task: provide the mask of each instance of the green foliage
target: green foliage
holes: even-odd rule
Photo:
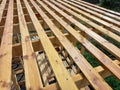
[[[98,61],[95,59],[97,58],[95,58],[87,51],[85,51],[84,55],[85,57],[88,61],[93,67],[96,67],[100,65]]]
[[[79,42],[78,43],[77,41],[76,46],[80,51],[81,47],[81,46]]]
[[[100,1],[99,5],[106,8],[116,11],[120,12],[120,0],[100,0]]]
[[[113,89],[114,90],[120,90],[120,81],[118,80],[113,76],[108,76],[110,77],[105,78],[105,80]]]
[[[120,48],[120,42],[118,42],[111,38],[106,35],[103,35],[101,36],[107,40],[112,43],[119,48]]]

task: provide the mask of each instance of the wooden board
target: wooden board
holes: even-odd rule
[[[19,21],[20,26],[21,38],[22,47],[23,55],[24,67],[25,73],[26,85],[26,89],[35,89],[33,90],[37,89],[36,90],[41,88],[42,86],[41,82],[42,83],[39,72],[39,70],[37,66],[37,64],[34,51],[33,50],[33,49],[30,38],[27,26],[25,20],[23,11],[21,5],[20,0],[17,0],[17,6]],[[31,66],[32,64],[32,68]]]
[[[9,3],[8,8],[8,12],[7,14],[5,26],[2,39],[0,49],[0,90],[8,90],[10,89],[11,81],[11,68],[12,64],[11,66],[12,58],[12,42],[13,28],[13,0],[10,0]]]
[[[86,2],[82,0],[1,0],[0,3],[0,90],[6,90],[15,89],[22,90],[20,89],[35,90],[76,90],[80,89],[85,90],[90,90],[91,88],[99,90],[104,89],[111,90],[112,88],[104,79],[110,75],[114,76],[118,80],[120,80],[120,17],[120,13],[103,8]],[[95,61],[95,62],[99,62],[99,65],[95,67],[88,61],[92,61],[86,55],[86,51]]]

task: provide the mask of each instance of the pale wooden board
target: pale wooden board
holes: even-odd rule
[[[20,87],[17,81],[17,80],[14,70],[12,73],[12,80],[14,85],[14,89],[20,90]],[[12,89],[12,88],[11,87],[11,89]]]
[[[110,10],[100,7],[99,6],[88,3],[83,2],[85,1],[78,0],[76,1],[80,1],[80,4],[93,10],[95,10],[95,11],[108,16],[119,21],[120,21],[120,17],[119,19],[120,14],[120,13]],[[111,14],[112,11],[113,14]],[[119,16],[117,16],[118,14]],[[117,15],[114,15],[115,14]]]
[[[113,72],[111,73],[114,73],[116,77],[120,79],[119,76],[120,78],[119,74],[120,70],[120,68],[112,63],[110,62],[113,61],[109,58],[103,53],[94,46],[82,36],[78,33],[76,32],[78,31],[76,31],[72,28],[60,18],[53,12],[47,7],[46,6],[45,4],[41,5],[53,16],[54,16],[55,19],[62,25],[67,29],[65,30],[68,30],[70,34],[74,36],[82,45],[96,57],[99,61],[111,71]],[[118,68],[117,72],[118,71],[116,74],[116,68],[117,70]],[[114,67],[115,68],[112,67],[113,65]],[[108,63],[110,64],[107,64]]]
[[[48,61],[45,55],[45,53],[40,53],[42,54],[36,53],[37,58],[36,56],[38,62],[39,70],[40,70],[43,83],[44,86],[48,86],[49,85],[48,78],[49,77],[50,77],[52,73],[51,74],[52,71],[49,64],[48,65]]]
[[[82,0],[81,1],[82,3],[86,4],[95,8],[97,8],[101,10],[103,10],[109,13],[112,13],[114,15],[120,16],[120,13],[118,12],[116,12],[112,10],[101,7],[97,5],[91,4]],[[79,1],[80,1],[80,0],[79,0]]]
[[[95,12],[92,10],[86,9],[86,8],[79,5],[82,9],[88,11],[88,12],[93,14],[99,17],[104,20],[108,20],[107,21],[112,23],[118,26],[120,26],[120,22],[114,19],[104,15],[97,12]],[[70,0],[73,1],[74,3],[81,4],[75,0]]]
[[[60,2],[65,5],[69,7],[69,8],[68,8],[67,8],[60,4],[56,2],[51,0],[52,2],[59,6],[73,15],[79,19],[85,22],[93,27],[100,32],[107,35],[108,36],[119,42],[120,42],[120,36],[117,35],[104,28],[101,26],[100,26],[88,19],[79,14],[78,14],[70,9],[68,9],[71,8],[75,10],[77,11],[79,9],[76,10],[76,8],[75,8],[70,5],[59,0],[56,1]]]
[[[81,88],[89,85],[89,83],[81,74],[77,74],[72,77],[74,81],[75,82],[79,84],[77,85],[80,89]],[[104,79],[105,78],[108,77],[110,74],[111,76],[111,73],[107,71],[105,71],[107,70],[100,66],[97,67],[95,67],[95,69],[98,73],[102,75]],[[49,89],[55,90],[59,90],[59,88],[56,82],[55,84],[53,84],[43,88],[43,90],[51,90]],[[114,60],[116,61],[113,61],[113,63],[120,65],[120,62],[118,60]],[[84,89],[86,88],[82,88]]]
[[[80,32],[81,31],[93,38],[100,44],[110,52],[116,56],[116,57],[120,58],[120,49],[115,46],[111,43],[100,36],[94,32],[92,31],[88,28],[80,23],[78,23],[80,22],[76,20],[70,16],[66,13],[61,10],[57,7],[51,3],[47,1],[43,1],[45,2],[53,8],[58,12],[61,14],[67,19],[75,25],[80,28]]]
[[[53,70],[57,80],[59,84],[61,89],[66,90],[77,90],[77,88],[75,84],[65,68],[62,62],[62,61],[58,55],[52,44],[47,36],[44,31],[44,30],[38,20],[34,14],[34,13],[30,7],[30,6],[26,0],[24,0],[25,4],[25,6],[26,6],[30,16],[32,20],[36,30],[40,38],[40,40],[42,44],[46,54],[49,59],[49,61]],[[52,50],[52,54],[51,52]]]
[[[2,0],[2,3],[0,5],[0,23],[2,18],[3,13],[6,3],[7,0]]]
[[[40,76],[39,70],[37,64],[34,51],[33,50],[32,44],[30,38],[28,30],[24,16],[24,15],[20,1],[21,0],[17,0],[17,6],[19,21],[21,36],[22,49],[23,55],[24,68],[25,72],[26,88],[27,89],[29,90],[30,89],[36,90],[41,88],[42,86],[42,82]]]
[[[119,42],[120,42],[120,36],[114,33],[116,32],[120,34],[120,23],[119,13],[96,6],[88,3],[81,0],[52,0],[46,1],[48,0],[43,0],[39,1],[39,0],[34,1],[26,0],[22,1],[18,0],[12,0],[8,1],[6,0],[2,0],[0,6],[0,21],[2,20],[0,28],[0,37],[2,41],[0,48],[0,90],[10,90],[11,81],[12,77],[11,76],[11,63],[12,57],[19,56],[23,55],[24,67],[25,71],[21,69],[15,71],[13,75],[13,80],[16,88],[20,89],[18,84],[23,85],[26,81],[26,89],[37,89],[50,90],[48,89],[57,90],[62,89],[64,90],[69,89],[73,90],[78,88],[84,90],[89,89],[88,85],[92,85],[96,89],[100,88],[105,88],[112,89],[102,80],[110,75],[116,76],[120,81],[120,69],[119,65],[120,53],[120,49],[106,40],[99,35],[104,34],[110,37]],[[41,79],[44,79],[44,83],[48,76],[47,73],[41,77],[41,73],[39,72],[36,60],[36,56],[34,52],[40,50],[45,50],[45,55],[46,53],[48,58],[56,77],[58,83],[56,83],[43,87]],[[62,59],[58,54],[58,52],[54,49],[59,46],[59,45],[63,47],[71,57],[69,62],[72,66],[73,60],[78,65],[82,72],[83,73],[70,76],[68,71],[66,70],[71,67],[66,65]],[[113,61],[87,40],[89,35],[91,37],[96,41],[104,48],[108,51],[113,55],[119,60]],[[88,50],[98,61],[102,63],[102,65],[95,68],[92,67],[82,55],[84,52],[84,50]],[[14,33],[19,33],[19,27],[21,34],[22,38],[22,42],[17,44],[12,43],[12,37]],[[18,83],[14,74],[18,74],[22,72],[25,72],[25,80]],[[77,41],[80,42],[83,48],[82,53],[76,49],[75,45]],[[46,35],[52,32],[45,32],[44,29],[48,28],[50,27],[55,36],[46,37],[48,36]],[[29,31],[33,30],[34,29],[38,32],[34,35],[29,35]],[[86,27],[77,22],[81,20],[87,23]],[[39,39],[30,40],[30,37],[33,37],[37,35],[41,38]],[[3,17],[3,11],[7,11],[7,15]],[[74,24],[76,27],[74,29],[69,25]],[[21,10],[27,8],[24,14]],[[23,5],[25,2],[25,6],[21,6],[21,2]],[[67,33],[64,33],[64,29],[66,29]],[[13,41],[18,38],[13,37]],[[39,13],[41,14],[42,18],[39,17]],[[4,7],[8,4],[8,8]],[[87,34],[83,37],[83,33]],[[34,5],[30,4],[31,1]],[[17,19],[17,18],[19,18],[19,23]],[[17,11],[19,12],[17,16]],[[6,21],[4,25],[4,20]],[[30,18],[27,17],[30,15]],[[96,23],[92,21],[98,22]],[[24,20],[27,19],[27,21]],[[76,70],[77,72],[77,66]],[[14,10],[13,8],[14,5]],[[44,11],[45,8],[45,13]],[[13,14],[14,11],[14,16]],[[2,33],[3,30],[3,35]],[[64,55],[63,51],[62,52]]]
[[[52,31],[58,39],[60,42],[68,52],[75,62],[79,67],[88,79],[91,84],[92,84],[95,89],[101,89],[99,88],[103,89],[101,88],[112,89],[106,84],[108,83],[105,83],[103,79],[99,76],[99,74],[95,71],[94,70],[91,66],[84,58],[75,48],[67,39],[60,31],[55,25],[42,10],[42,9],[39,8],[35,2],[31,1],[33,5],[34,5],[36,9],[40,14],[41,16],[45,21],[51,29]],[[42,1],[37,1],[44,7],[46,5],[41,2]],[[96,82],[95,84],[94,81],[94,80],[95,78]],[[93,80],[93,75],[94,77],[94,78]],[[84,62],[84,66],[83,64]]]
[[[0,50],[0,90],[10,90],[11,80],[11,69],[12,55],[12,42],[13,28],[13,0],[10,0],[9,3],[7,16],[5,26],[3,33],[3,34]]]
[[[112,30],[117,32],[120,33],[120,28],[112,24],[101,19],[93,15],[91,15],[91,14],[80,9],[79,10],[80,7],[81,6],[74,3],[67,1],[64,0],[65,2],[70,4],[70,5],[75,7],[73,8],[78,7],[76,9],[79,13],[84,15],[98,22],[104,26],[105,26],[112,29]],[[94,13],[93,12],[93,14],[94,14]],[[96,14],[95,13],[95,15],[96,15]]]

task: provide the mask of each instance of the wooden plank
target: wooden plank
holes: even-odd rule
[[[10,0],[9,3],[7,16],[5,24],[5,26],[2,39],[0,50],[0,90],[10,90],[11,80],[11,69],[12,55],[12,42],[13,28],[13,0]]]
[[[61,89],[66,90],[77,90],[77,88],[75,84],[65,68],[62,62],[62,61],[58,55],[58,54],[51,43],[49,39],[45,33],[45,32],[38,20],[34,14],[34,13],[30,7],[30,6],[26,0],[24,0],[25,5],[27,9],[33,23],[38,34],[40,38],[40,40],[42,44],[46,54],[48,58],[54,73],[59,84]],[[51,52],[52,50],[52,54]]]
[[[85,88],[81,88],[81,90],[92,90],[87,86],[83,87]]]
[[[84,88],[85,90],[85,86],[86,86],[90,85],[88,81],[81,75],[83,74],[77,74],[72,77],[75,83],[77,84],[78,88]],[[111,76],[111,73],[107,71],[105,70],[107,69],[104,69],[100,66],[96,67],[95,66],[96,71],[100,74],[101,74],[103,78],[105,78],[109,76],[110,74]],[[49,90],[51,88],[52,89],[53,87],[53,90],[54,90],[55,87],[55,90],[56,90],[57,87],[59,89],[58,85],[56,83],[54,84],[53,84],[49,86],[43,88],[43,90],[46,89],[44,90]],[[115,60],[114,63],[116,64],[120,64],[120,62],[117,60]],[[106,72],[108,73],[105,73]]]
[[[72,77],[74,81],[80,89],[82,87],[89,85],[89,82],[81,75],[83,74],[78,74],[76,75],[75,75]],[[102,67],[103,66],[97,66],[99,67],[95,67],[95,69],[98,73],[102,75],[103,78],[107,77],[112,74],[107,70]],[[53,90],[55,89],[53,88],[58,88],[57,89],[59,88],[57,84],[52,85],[54,84],[51,85],[43,88],[43,90],[46,89],[47,90],[51,90],[46,88],[48,88],[48,87],[52,89]],[[120,65],[120,62],[117,60],[115,60],[112,62],[118,65]],[[85,82],[84,85],[85,86],[83,86],[83,82]],[[16,74],[16,71],[15,72]],[[57,86],[55,86],[55,85],[56,85]],[[54,87],[53,87],[53,86],[54,86]]]
[[[81,0],[74,1],[62,0],[63,1],[58,0],[31,0],[0,0],[0,24],[1,22],[0,31],[0,35],[3,36],[0,41],[1,42],[0,49],[0,90],[10,90],[11,86],[11,81],[13,77],[17,89],[20,89],[16,80],[15,76],[11,75],[11,60],[14,55],[23,55],[24,64],[26,61],[27,63],[22,65],[25,65],[26,71],[25,77],[26,81],[20,82],[21,85],[26,83],[27,89],[35,89],[49,90],[53,89],[57,90],[61,90],[61,89],[65,90],[70,88],[71,90],[78,89],[89,89],[88,85],[92,85],[96,89],[100,88],[104,88],[111,89],[106,82],[102,79],[110,75],[115,75],[120,81],[120,66],[119,68],[120,53],[119,54],[120,49],[103,38],[98,35],[100,31],[101,32],[119,42],[120,38],[117,34],[113,34],[116,32],[120,35],[120,28],[118,27],[120,24],[114,21],[120,21],[115,17],[119,17],[118,13],[114,14],[109,11],[102,16],[95,16],[94,12],[97,14],[101,9],[97,8],[96,11],[91,11],[94,10],[94,7],[83,3],[82,0],[80,3],[81,7],[89,7],[85,10],[90,10],[92,14],[93,15],[89,16],[90,13],[86,11],[78,9],[77,7],[73,5],[67,3],[73,1],[75,5],[79,5],[75,3]],[[40,76],[42,75],[39,72],[36,60],[36,56],[34,52],[40,50],[45,51],[45,54],[47,54],[47,58],[50,59],[49,61],[55,73],[55,76],[57,79],[58,84],[55,83],[47,87],[43,87]],[[56,46],[62,47],[60,51],[64,54],[66,51],[65,57],[69,54],[71,59],[70,64],[73,65],[74,61],[79,67],[78,69],[82,71],[81,74],[78,74],[73,77],[70,76],[66,69],[70,68],[70,66],[65,68],[61,58],[58,54],[60,53],[55,50]],[[102,63],[103,67],[102,66],[96,67],[98,68],[93,68],[75,47],[77,41],[79,41],[83,48],[83,52],[85,48],[86,49]],[[104,48],[112,54],[116,56],[118,60],[117,61],[113,61],[92,44],[88,41],[86,36],[92,37],[95,40]],[[18,45],[16,44],[12,47],[13,42],[15,39],[13,36],[14,33],[18,33],[20,29],[22,40]],[[29,35],[29,30],[31,31],[33,29],[37,30],[37,35],[41,38],[34,41],[30,40],[30,36],[31,37],[35,36]],[[89,24],[86,26],[80,26],[79,20],[82,20]],[[52,32],[46,32],[44,29],[51,27]],[[86,27],[92,27],[98,30],[99,32],[95,31],[91,31],[91,29]],[[17,69],[17,73],[23,72],[25,70]],[[48,33],[52,34],[53,32],[54,36],[47,37]],[[70,24],[75,24],[75,28],[73,29]],[[5,11],[7,15],[3,16],[3,11]],[[111,19],[113,18],[114,26]],[[51,5],[47,4],[51,1]],[[17,8],[19,12],[17,16]],[[25,9],[24,13],[23,13],[22,9]],[[65,29],[67,33],[64,32],[64,28]],[[60,7],[61,11],[58,11]],[[37,9],[39,13],[37,13],[36,9]],[[39,14],[40,12],[42,19]],[[5,19],[5,24],[3,23]],[[19,21],[16,19],[19,18]],[[28,18],[29,16],[30,14],[30,18]],[[51,51],[53,51],[52,53],[51,55]],[[65,52],[64,51],[65,48]]]
[[[120,79],[119,76],[120,78],[119,74],[120,70],[120,67],[115,65],[116,64],[111,63],[112,60],[98,49],[93,45],[86,39],[82,36],[69,25],[61,19],[58,17],[60,16],[58,16],[53,12],[44,4],[40,2],[39,3],[53,16],[54,16],[55,19],[63,26],[64,26],[65,29],[79,41],[84,47],[96,57],[99,61],[100,62],[112,72],[116,77]],[[48,2],[46,1],[45,1],[46,3]],[[55,6],[54,8],[56,8]],[[69,17],[68,15],[67,17]],[[67,43],[66,45],[68,45]],[[117,73],[116,71],[117,69]]]
[[[45,2],[55,10],[62,15],[71,22],[75,25],[80,28],[80,31],[84,32],[84,33],[93,38],[100,44],[110,52],[116,56],[118,58],[120,58],[120,49],[115,46],[111,43],[106,40],[94,32],[90,30],[90,29],[83,25],[73,18],[64,12],[54,5],[47,1],[43,1]]]
[[[0,23],[2,18],[3,13],[6,3],[7,0],[2,0],[2,3],[0,5]]]
[[[105,15],[109,17],[117,20],[118,21],[120,21],[120,20],[119,16],[114,15],[105,11],[101,10],[98,9],[90,6],[86,4],[79,2],[79,0],[75,1],[77,2],[81,5],[89,9],[99,13],[103,15]],[[73,0],[71,0],[71,1],[72,1]],[[81,1],[82,0],[80,0],[80,1]]]
[[[22,56],[22,51],[21,47],[22,49],[21,43],[16,43],[18,44],[13,44],[13,50],[12,54],[13,52],[13,57],[20,56]],[[32,42],[34,49],[35,52],[43,50],[41,43],[40,44],[39,40],[33,40]],[[50,39],[54,46],[54,47],[58,47],[60,45],[59,42],[58,43],[55,36],[50,36],[49,39]],[[67,33],[63,34],[70,39],[71,39],[70,35]],[[78,32],[80,32],[79,30]],[[40,46],[39,47],[39,45],[40,45]],[[16,53],[16,51],[17,51],[17,52]]]
[[[77,74],[73,76],[72,77],[75,83],[78,83],[78,87],[81,88],[83,87],[86,86],[90,85],[89,84],[89,82],[81,75],[83,74]],[[101,66],[97,66],[99,67],[95,67],[95,69],[98,73],[102,75],[103,78],[105,78],[111,75],[112,74]],[[52,90],[50,89],[55,90],[59,90],[59,87],[57,83],[53,84],[43,88],[43,90]],[[114,60],[116,61],[113,61],[113,63],[120,65],[120,62],[118,60]],[[104,73],[107,72],[107,74]],[[81,85],[84,84],[84,85],[85,86]],[[83,89],[84,89],[85,88],[83,88]]]
[[[79,19],[87,23],[93,27],[97,30],[104,34],[105,34],[117,41],[120,42],[120,36],[117,35],[104,28],[100,26],[88,19],[87,19],[81,15],[80,15],[68,8],[67,8],[60,4],[56,2],[51,0],[51,2],[52,2],[58,6],[65,10]],[[60,2],[65,5],[70,7],[71,9],[72,7],[72,6],[59,0],[56,1]]]
[[[93,11],[85,8],[86,7],[82,7],[77,1],[72,0],[72,2],[77,3],[80,7],[82,9],[94,15],[99,17],[104,20],[108,20],[106,21],[113,23],[115,25],[120,26],[120,22],[116,20],[104,15]],[[70,2],[70,1],[69,0],[69,2]]]
[[[12,79],[14,86],[17,90],[20,90],[20,87],[17,81],[17,79],[14,71],[12,71]]]
[[[21,0],[17,0],[17,6],[19,21],[21,36],[22,48],[23,54],[24,68],[25,72],[26,88],[27,89],[29,90],[30,89],[38,90],[39,89],[42,87],[42,81],[40,77],[40,74],[37,64],[34,51],[33,50],[32,44],[30,38],[30,37],[26,23],[24,16],[24,15],[20,1]],[[32,64],[32,68],[31,66]]]
[[[44,53],[39,54],[39,52],[36,53],[37,58],[36,56],[38,63],[39,69],[41,73],[41,76],[43,83],[44,86],[48,86],[49,85],[47,77],[51,76],[50,71],[51,73],[51,69],[49,63],[48,65],[48,61]]]
[[[101,88],[111,89],[105,82],[101,77],[93,68],[85,59],[76,49],[68,40],[62,33],[49,18],[36,3],[31,0],[31,2],[34,6],[36,9],[40,14],[43,19],[48,25],[51,29],[51,30],[55,35],[63,46],[67,51],[74,61],[78,66],[86,77],[91,84],[95,89],[103,89]],[[42,3],[43,2],[37,0],[40,4],[41,5],[44,7],[46,5]],[[95,79],[95,83],[94,81]]]
[[[113,30],[114,33],[114,31],[120,33],[120,28],[115,26],[114,25],[107,22],[99,18],[88,13],[84,11],[79,9],[80,7],[81,6],[74,3],[63,0],[68,3],[72,6],[75,6],[73,7],[75,8],[71,7],[81,14],[87,16],[85,17],[89,17],[89,18],[98,22],[102,25],[107,27]],[[76,7],[77,7],[77,8],[76,9]]]
[[[13,33],[15,34],[19,33],[19,22],[15,24],[13,24],[13,26],[15,29]],[[26,22],[28,26],[31,26],[31,28],[29,28],[29,31],[35,31],[33,27],[32,28],[32,23],[33,22],[30,21]],[[3,25],[1,26],[0,27],[0,38],[2,35],[2,30],[4,27],[4,25]],[[40,19],[39,21],[42,25],[44,22],[44,21]],[[27,16],[24,14],[25,17],[29,16],[27,14]],[[52,22],[53,21],[55,20],[51,18]],[[38,15],[37,13],[36,15]],[[18,17],[17,15],[16,17]],[[61,18],[63,18],[62,16]],[[46,28],[47,28],[47,27],[46,26]]]

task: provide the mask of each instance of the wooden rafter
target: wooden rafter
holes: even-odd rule
[[[103,8],[86,2],[82,0],[1,0],[0,3],[0,90],[6,90],[15,89],[20,90],[24,88],[28,90],[79,90],[77,89],[86,90],[90,90],[92,86],[92,88],[98,90],[106,89],[107,90],[112,90],[111,86],[103,79],[111,75],[115,77],[120,81],[120,17],[120,13]],[[94,67],[88,62],[89,58],[86,58],[85,54],[86,52],[90,54],[98,63],[99,61],[99,66]],[[81,47],[75,47],[78,43]]]

